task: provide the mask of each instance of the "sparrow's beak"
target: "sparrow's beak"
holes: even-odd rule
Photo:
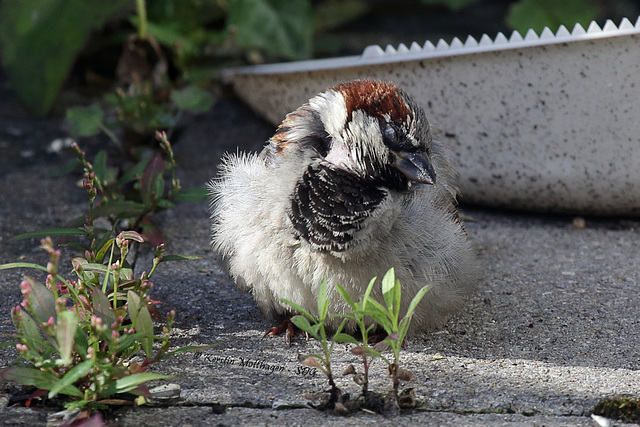
[[[396,160],[393,165],[404,174],[409,181],[434,185],[436,181],[436,173],[429,159],[425,154],[406,152],[396,152]]]

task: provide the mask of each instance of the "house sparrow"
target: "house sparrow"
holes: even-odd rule
[[[410,332],[422,331],[440,325],[450,313],[460,308],[478,277],[477,261],[467,236],[456,215],[456,174],[441,143],[434,140],[424,111],[393,83],[365,80],[339,84],[312,98],[304,105],[286,116],[260,154],[226,155],[219,169],[219,177],[210,182],[212,233],[212,248],[221,254],[238,287],[251,292],[258,305],[268,316],[291,315],[291,308],[280,299],[288,299],[317,316],[317,291],[322,280],[326,279],[330,313],[348,313],[349,307],[336,292],[334,284],[341,284],[355,301],[361,297],[373,276],[381,278],[391,266],[402,285],[401,309],[404,313],[413,297],[425,284],[431,287],[413,315]],[[376,284],[371,295],[383,303],[380,286]],[[341,319],[330,318],[328,326],[336,328]]]

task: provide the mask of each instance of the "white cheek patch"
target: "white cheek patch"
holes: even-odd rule
[[[322,121],[328,134],[334,137],[340,136],[347,120],[347,110],[345,101],[343,96],[341,93],[334,91],[327,91],[310,99],[309,104],[313,110],[314,110],[319,114]]]

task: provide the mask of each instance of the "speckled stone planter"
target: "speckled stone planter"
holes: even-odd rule
[[[640,213],[640,18],[635,25],[625,19],[618,27],[610,21],[601,29],[593,22],[586,31],[578,25],[571,33],[562,26],[554,36],[547,28],[539,36],[530,30],[523,39],[517,32],[508,39],[501,33],[493,40],[484,35],[479,42],[470,37],[463,43],[456,38],[449,44],[441,40],[436,45],[388,47],[385,51],[376,46],[366,48],[362,56],[242,68],[229,71],[226,77],[240,97],[274,124],[318,92],[339,82],[359,78],[390,80],[407,90],[426,110],[428,118],[440,132],[440,139],[450,146],[459,165],[461,191],[465,202],[526,210],[599,215],[636,215]]]

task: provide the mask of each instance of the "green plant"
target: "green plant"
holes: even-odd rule
[[[421,288],[412,299],[403,318],[400,320],[401,310],[401,282],[395,278],[395,272],[392,267],[384,276],[381,284],[383,297],[385,305],[381,304],[373,298],[369,298],[368,304],[361,314],[371,316],[374,322],[381,326],[387,335],[383,342],[389,346],[393,354],[393,359],[389,359],[380,352],[380,356],[387,364],[389,373],[392,383],[392,389],[387,395],[387,399],[385,403],[385,413],[392,414],[398,411],[398,394],[401,381],[407,381],[411,379],[411,372],[400,368],[400,353],[410,325],[412,314],[428,290],[428,286]]]
[[[445,5],[453,11],[457,11],[469,6],[475,3],[479,2],[479,0],[422,0],[422,3],[431,5],[432,4],[441,4]]]
[[[520,0],[510,6],[506,19],[509,26],[518,31],[524,35],[530,28],[539,33],[546,27],[555,32],[560,25],[564,25],[571,29],[573,28],[574,24],[579,23],[586,28],[589,23],[596,18],[599,11],[599,7],[597,3],[592,0],[566,0],[561,2],[552,0]]]
[[[209,0],[158,0],[148,3],[143,0],[121,0],[109,2],[88,2],[81,0],[11,0],[0,3],[0,45],[4,67],[18,95],[35,114],[44,115],[49,111],[78,56],[84,50],[92,49],[86,45],[93,33],[95,46],[99,44],[101,49],[127,39],[125,46],[131,41],[121,30],[111,37],[100,37],[95,33],[111,20],[127,15],[128,11],[137,11],[127,19],[136,29],[135,36],[138,41],[158,41],[151,49],[157,53],[161,50],[169,53],[168,61],[178,69],[178,87],[185,82],[208,81],[222,64],[236,63],[243,52],[254,52],[249,56],[257,58],[263,53],[277,58],[296,59],[310,57],[313,28],[313,15],[310,0],[237,0],[231,1]],[[162,92],[171,92],[174,87],[164,83]]]
[[[325,374],[329,382],[331,388],[330,393],[330,398],[327,404],[329,408],[342,401],[342,393],[335,383],[334,379],[334,375],[331,368],[331,356],[335,342],[346,342],[352,340],[353,338],[341,332],[345,322],[343,321],[337,329],[332,339],[328,340],[325,325],[328,314],[329,299],[327,297],[327,285],[326,280],[323,280],[318,289],[318,298],[317,302],[318,314],[317,318],[294,302],[284,299],[281,300],[302,314],[294,316],[291,320],[295,326],[317,340],[322,348],[322,354],[312,354],[301,358],[302,363],[307,366],[318,369]],[[333,317],[337,315],[330,315]]]
[[[116,232],[117,216],[111,229],[99,229],[94,221],[97,217],[120,212],[117,197],[107,184],[114,175],[106,166],[106,161],[98,161],[95,166],[86,161],[84,153],[76,146],[80,162],[84,167],[84,185],[89,201],[89,209],[82,227],[49,229],[15,236],[21,238],[49,235],[68,236],[76,235],[86,238],[87,244],[72,243],[68,245],[84,250],[84,256],[72,259],[74,280],[67,280],[58,273],[61,251],[54,248],[51,237],[41,240],[41,246],[50,256],[46,267],[31,263],[21,262],[0,265],[0,270],[14,268],[33,268],[47,272],[45,284],[25,275],[20,287],[25,300],[12,311],[12,319],[16,327],[16,346],[22,361],[0,370],[0,380],[35,386],[41,390],[47,390],[49,399],[62,394],[72,399],[64,405],[69,410],[91,411],[102,408],[107,404],[122,402],[125,393],[137,395],[136,404],[142,404],[149,395],[145,382],[168,377],[147,371],[149,365],[177,353],[208,348],[191,346],[169,351],[169,338],[175,314],[171,310],[161,337],[154,336],[152,316],[158,313],[148,295],[152,285],[150,279],[161,262],[197,259],[201,257],[184,255],[165,255],[164,242],[156,247],[151,268],[136,279],[129,255],[132,245],[144,242],[145,238],[134,230]],[[164,188],[160,160],[145,166],[139,179],[140,193],[148,207],[159,207]],[[174,158],[165,135],[158,135],[168,153],[173,172]],[[170,194],[181,189],[172,171]],[[135,360],[141,349],[145,353],[140,363]],[[154,353],[153,342],[160,341],[160,347]],[[100,203],[95,202],[100,195]]]
[[[411,301],[404,316],[401,319],[401,282],[395,279],[395,272],[392,267],[385,275],[381,283],[384,306],[370,295],[378,278],[372,279],[361,298],[356,302],[342,286],[336,284],[336,290],[352,310],[345,314],[328,315],[327,283],[324,279],[318,290],[318,318],[291,301],[282,300],[300,313],[291,319],[298,328],[315,338],[323,349],[323,354],[314,354],[300,359],[304,365],[319,368],[327,377],[332,390],[328,406],[341,407],[341,412],[347,411],[345,404],[351,407],[358,406],[343,401],[343,397],[334,380],[331,368],[331,356],[334,344],[341,342],[354,344],[353,353],[363,358],[363,375],[358,374],[351,365],[346,373],[355,373],[354,381],[361,386],[365,406],[389,416],[397,415],[399,409],[398,398],[401,381],[409,381],[412,373],[400,367],[400,355],[409,327],[413,313],[428,290],[428,285],[420,289]],[[386,362],[393,388],[387,393],[383,408],[378,407],[380,399],[368,389],[370,368],[377,358]],[[328,317],[343,318],[331,341],[328,340],[324,324]],[[370,333],[377,324],[386,332],[386,339],[374,346],[370,346]],[[353,322],[361,333],[362,345],[353,337],[342,332],[346,322]],[[393,354],[392,358],[385,357],[383,347],[390,348]]]
[[[26,233],[13,237],[12,240],[36,237],[80,235],[87,237],[89,245],[80,248],[89,252],[88,258],[94,260],[101,247],[116,227],[139,231],[146,241],[156,247],[164,241],[161,231],[147,218],[159,209],[175,207],[175,202],[186,201],[202,202],[206,197],[206,190],[202,188],[183,189],[175,174],[175,157],[165,132],[157,132],[156,137],[159,141],[161,149],[167,157],[166,163],[160,153],[153,154],[140,160],[127,170],[109,166],[106,151],[102,150],[97,153],[93,162],[89,162],[84,151],[75,143],[71,146],[77,155],[77,161],[84,169],[83,185],[89,196],[89,208],[85,215],[70,222],[69,226],[64,228],[55,228]],[[102,217],[106,218],[112,223],[112,229],[96,228],[94,220]]]
[[[353,337],[349,336],[345,340],[356,345],[351,351],[362,358],[363,370],[363,375],[356,374],[354,378],[355,382],[362,387],[362,395],[366,398],[368,393],[369,377],[369,371],[371,364],[375,358],[381,357],[380,353],[373,348],[369,346],[369,335],[376,324],[367,324],[365,312],[366,312],[368,302],[370,301],[370,294],[377,279],[375,276],[370,282],[363,296],[358,302],[354,302],[346,290],[341,285],[336,285],[336,289],[342,298],[351,307],[351,312],[344,317],[354,322],[357,326],[361,334],[362,346]]]
[[[52,240],[47,237],[41,241],[41,246],[50,256],[46,267],[35,264],[22,262],[0,265],[0,269],[19,268],[33,268],[47,272],[45,285],[26,274],[20,286],[24,301],[12,310],[11,317],[16,328],[17,348],[21,361],[0,370],[0,381],[10,381],[48,391],[48,398],[64,395],[70,399],[64,405],[67,410],[93,410],[105,408],[107,404],[123,403],[125,393],[136,395],[135,404],[143,404],[150,395],[145,384],[152,380],[170,378],[162,374],[147,372],[149,365],[178,353],[208,348],[191,346],[170,351],[169,338],[176,311],[169,312],[161,337],[155,337],[149,306],[151,302],[147,294],[152,287],[150,279],[156,266],[161,262],[171,259],[194,259],[187,256],[175,258],[164,257],[164,247],[157,248],[150,273],[143,272],[136,280],[126,260],[130,241],[142,242],[142,236],[135,232],[123,232],[104,243],[94,260],[78,257],[72,261],[75,280],[67,280],[58,273],[61,251],[54,248]],[[159,349],[153,352],[153,340],[161,341]],[[144,355],[141,362],[134,361],[141,349]]]

